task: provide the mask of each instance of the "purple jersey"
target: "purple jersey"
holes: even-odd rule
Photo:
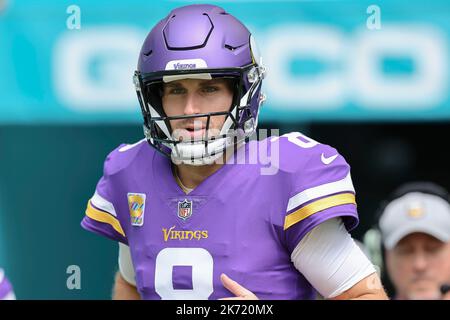
[[[0,300],[13,300],[16,298],[15,297],[11,284],[6,277],[2,269],[0,269]]]
[[[177,183],[172,173],[170,160],[158,153],[144,141],[131,145],[122,145],[110,153],[105,162],[103,176],[98,183],[94,196],[89,200],[82,226],[89,230],[129,245],[136,276],[137,289],[143,299],[215,299],[232,296],[230,292],[224,288],[220,280],[220,274],[224,273],[254,293],[261,299],[314,299],[315,291],[302,274],[294,267],[290,257],[293,250],[305,234],[325,220],[341,216],[349,231],[358,224],[354,190],[350,175],[350,168],[342,156],[332,147],[319,143],[299,133],[291,133],[283,136],[248,142],[217,171],[206,179],[187,196]],[[275,173],[263,174],[261,161],[249,161],[258,150],[265,150],[272,156],[279,154]]]

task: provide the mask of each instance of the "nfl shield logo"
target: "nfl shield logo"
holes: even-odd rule
[[[186,198],[184,201],[179,201],[178,204],[178,217],[184,220],[185,220],[191,217],[192,215],[192,201],[188,201]]]
[[[128,203],[131,221],[131,225],[136,226],[142,226],[144,222],[145,204],[146,194],[138,193],[129,193],[127,194],[128,198]]]

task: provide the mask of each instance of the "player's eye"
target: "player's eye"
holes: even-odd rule
[[[219,89],[219,87],[215,86],[206,86],[202,88],[202,92],[208,93],[212,93],[218,91]]]
[[[184,88],[179,87],[175,87],[173,88],[169,88],[166,93],[166,94],[170,94],[177,95],[186,93],[186,89]]]

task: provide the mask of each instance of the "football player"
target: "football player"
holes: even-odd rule
[[[242,23],[219,7],[211,5],[190,5],[173,10],[150,31],[142,46],[134,81],[144,120],[145,139],[130,145],[121,145],[107,156],[102,176],[88,205],[82,224],[84,228],[119,242],[119,271],[116,277],[114,299],[315,299],[317,290],[324,298],[345,299],[358,298],[383,300],[386,296],[373,266],[347,233],[359,223],[349,165],[334,148],[317,142],[298,132],[259,140],[251,139],[255,134],[260,105],[264,100],[261,87],[265,71],[253,37]],[[257,154],[270,154],[275,171],[264,172],[268,164],[263,161],[251,161]]]
[[[11,284],[5,275],[3,269],[0,268],[0,300],[15,300],[16,298]]]

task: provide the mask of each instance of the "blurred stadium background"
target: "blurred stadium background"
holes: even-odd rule
[[[112,242],[84,231],[79,225],[87,203],[102,172],[103,161],[108,152],[123,142],[133,142],[142,138],[140,111],[131,80],[141,43],[152,26],[173,8],[195,1],[105,1],[0,0],[0,262],[14,286],[18,299],[109,299],[116,266],[117,246]],[[450,116],[449,74],[450,2],[445,0],[423,1],[380,0],[364,1],[245,1],[206,1],[220,5],[246,23],[256,36],[268,71],[264,86],[269,99],[262,110],[260,122],[262,128],[279,128],[280,132],[301,131],[317,140],[334,146],[344,155],[352,167],[352,174],[356,190],[361,223],[352,235],[359,240],[370,226],[379,203],[392,189],[402,182],[418,179],[432,180],[450,190],[449,150]],[[68,290],[66,267],[77,264],[81,269],[81,290]],[[375,12],[366,9],[371,5],[379,6],[382,24],[379,29],[368,28],[367,21]],[[80,29],[71,29],[66,25],[76,19],[76,8],[80,9]]]

